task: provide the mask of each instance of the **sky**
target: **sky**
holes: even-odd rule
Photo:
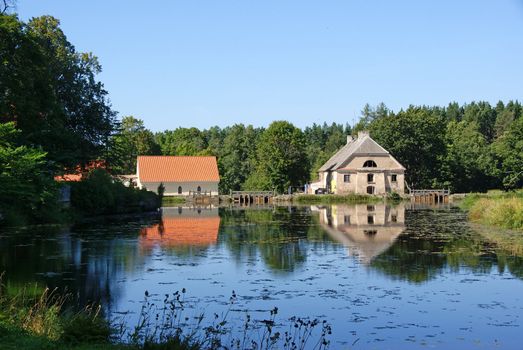
[[[250,0],[157,0],[153,1],[111,0],[72,1],[68,0],[18,0],[17,11],[23,21],[39,15],[51,15],[60,19],[62,29],[79,52],[94,52],[104,69],[98,77],[105,85],[114,109],[122,116],[131,115],[144,120],[146,127],[154,131],[187,127],[207,128],[216,125],[222,127],[239,123],[266,126],[275,120],[287,120],[302,128],[313,123],[355,123],[365,103],[373,105],[383,102],[395,112],[410,105],[445,105],[453,101],[461,103],[482,100],[495,104],[498,100],[523,99],[523,0]]]

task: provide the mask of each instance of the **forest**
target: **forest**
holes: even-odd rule
[[[9,208],[18,207],[43,218],[50,215],[48,209],[56,206],[57,185],[53,181],[54,176],[87,165],[94,160],[104,160],[110,172],[117,174],[134,174],[137,155],[213,155],[217,157],[221,177],[220,188],[222,193],[242,189],[264,189],[285,192],[289,186],[298,187],[315,179],[317,169],[346,142],[346,136],[367,129],[374,139],[393,154],[407,169],[406,180],[412,188],[448,188],[453,192],[480,192],[495,188],[509,190],[523,187],[523,123],[521,102],[515,101],[451,103],[445,106],[408,106],[398,111],[389,110],[383,102],[376,106],[364,105],[357,125],[342,123],[315,124],[301,129],[286,121],[275,121],[266,127],[238,124],[224,127],[216,126],[203,130],[195,128],[179,128],[157,132],[148,130],[143,120],[133,116],[118,117],[110,102],[103,83],[96,79],[102,68],[96,56],[92,53],[78,52],[61,29],[59,20],[50,16],[37,17],[23,23],[15,14],[2,13],[0,17],[0,171],[0,218]]]
[[[122,119],[119,133],[112,138],[112,163],[116,172],[135,173],[136,155],[213,155],[217,157],[221,177],[220,190],[226,194],[229,190],[258,189],[284,191],[290,186],[300,186],[316,178],[318,168],[346,142],[346,136],[367,129],[373,138],[390,152],[407,168],[406,178],[410,188],[447,188],[454,192],[483,192],[490,189],[513,189],[523,187],[523,123],[521,103],[517,101],[499,102],[494,106],[484,101],[461,104],[453,102],[446,106],[410,106],[397,112],[390,110],[382,103],[374,107],[367,105],[363,108],[359,122],[353,126],[337,123],[308,126],[302,130],[285,121],[275,121],[265,128],[239,124],[223,128],[216,126],[203,130],[192,128],[181,128],[154,133],[146,128],[142,120],[129,116]]]

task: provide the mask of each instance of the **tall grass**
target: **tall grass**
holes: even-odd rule
[[[78,312],[72,312],[63,307],[70,296],[59,293],[57,289],[42,288],[37,285],[20,288],[7,288],[2,282],[2,275],[0,279],[0,323],[21,332],[20,336],[32,336],[54,342],[77,343],[106,343],[110,340],[111,332],[109,324],[100,313],[100,307],[88,307]]]
[[[484,224],[510,229],[523,229],[523,198],[513,196],[515,197],[503,198],[478,198],[468,203],[470,220]]]

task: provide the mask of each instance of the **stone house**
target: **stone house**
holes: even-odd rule
[[[308,193],[314,193],[319,189],[325,189],[328,193],[339,194],[371,194],[382,195],[393,192],[404,195],[405,189],[405,168],[386,150],[373,140],[367,132],[359,132],[357,139],[347,136],[347,143],[326,162],[319,170],[319,180],[309,186]]]
[[[187,196],[193,194],[202,194],[214,196],[218,195],[219,174],[216,157],[212,156],[139,156],[137,160],[137,165],[136,182],[138,188],[145,188],[156,193],[161,182],[165,186],[164,196]]]

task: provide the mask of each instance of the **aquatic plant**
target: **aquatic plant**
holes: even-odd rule
[[[162,303],[158,305],[153,301],[150,294],[146,290],[137,324],[132,330],[126,333],[125,321],[120,320],[120,341],[148,349],[162,349],[162,344],[171,344],[174,348],[187,349],[238,349],[267,350],[271,349],[300,350],[307,348],[320,350],[327,349],[330,344],[328,337],[331,333],[331,326],[325,321],[295,317],[289,319],[287,331],[283,331],[284,325],[276,323],[276,317],[279,311],[276,307],[270,311],[270,317],[266,319],[255,320],[247,313],[245,317],[239,337],[233,335],[238,328],[229,319],[229,313],[237,298],[234,290],[229,300],[229,308],[221,315],[214,313],[212,317],[207,320],[204,312],[192,317],[185,315],[186,304],[184,298],[186,292],[184,288],[183,291],[165,295]],[[315,339],[315,330],[320,327],[319,336]],[[309,344],[314,338],[315,344]]]

